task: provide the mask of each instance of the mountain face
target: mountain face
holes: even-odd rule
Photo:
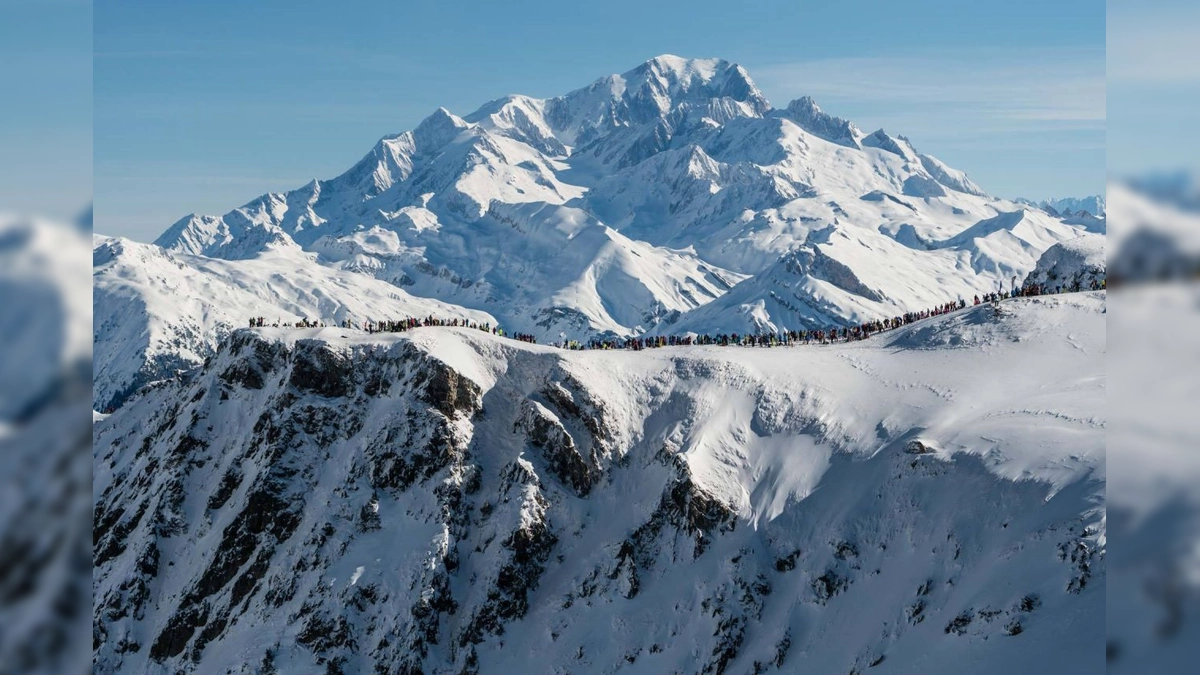
[[[822,327],[887,316],[993,290],[1029,273],[1047,247],[1102,228],[1102,220],[1065,220],[1039,208],[989,197],[963,173],[916,149],[907,138],[880,130],[867,134],[851,122],[826,113],[809,97],[773,108],[740,65],[665,56],[548,100],[515,95],[490,102],[463,118],[440,108],[411,131],[383,138],[355,165],[338,177],[311,182],[291,192],[267,194],[222,216],[189,216],[172,225],[155,243],[186,264],[160,267],[164,288],[184,284],[173,277],[207,275],[219,259],[226,276],[210,283],[224,286],[234,275],[254,286],[264,258],[316,273],[312,294],[338,295],[333,286],[361,286],[364,275],[405,291],[404,298],[431,298],[495,318],[510,330],[534,334],[542,341],[610,336]],[[164,343],[181,345],[176,351],[112,349],[127,361],[110,365],[98,349],[98,387],[109,394],[96,404],[111,405],[130,387],[209,352],[216,339],[211,325],[163,320]],[[234,302],[223,308],[235,327],[252,316],[301,310],[264,298],[262,310]],[[396,308],[309,303],[301,308],[361,319]],[[113,265],[95,266],[96,289],[129,288]],[[97,323],[124,321],[115,305],[96,304]]]
[[[638,352],[573,352],[519,343],[469,329],[419,329],[403,334],[369,336],[355,331],[240,329],[194,374],[149,389],[94,427],[94,672],[368,672],[433,673],[580,672],[866,672],[1096,672],[1103,667],[1105,563],[1103,550],[1105,295],[1094,293],[1011,300],[927,320],[865,342],[780,349],[668,348]],[[813,255],[788,259],[802,269],[833,268]]]

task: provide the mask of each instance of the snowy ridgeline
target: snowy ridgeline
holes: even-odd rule
[[[219,336],[257,316],[330,320],[395,318],[437,302],[457,308],[444,315],[487,314],[513,332],[534,333],[541,341],[684,332],[746,332],[821,328],[902,314],[1010,286],[1033,270],[1041,254],[1055,244],[1106,228],[1103,218],[1056,216],[1047,210],[989,196],[965,174],[918,150],[907,138],[880,130],[868,133],[803,98],[776,109],[766,100],[743,68],[728,62],[663,56],[556,98],[512,96],[491,102],[462,118],[440,108],[412,130],[384,138],[342,176],[263,196],[222,216],[187,216],[168,229],[153,246],[116,240],[98,240],[95,266],[96,408],[108,409],[145,384],[194,368],[215,348]]]
[[[431,329],[375,336],[337,329],[239,331],[193,376],[150,388],[95,426],[95,672],[512,672],[731,673],[770,672],[1005,673],[1095,673],[1104,667],[1105,296],[1099,292],[1003,301],[932,319],[860,343],[788,348],[667,348],[644,352],[569,352],[519,343],[471,330]]]

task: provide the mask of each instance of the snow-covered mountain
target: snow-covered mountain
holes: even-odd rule
[[[1044,210],[987,196],[967,175],[914,148],[909,139],[880,130],[870,133],[825,112],[810,97],[772,108],[742,67],[728,62],[663,56],[556,98],[503,97],[462,118],[440,108],[411,131],[383,138],[364,158],[336,179],[316,180],[291,192],[268,194],[222,216],[188,216],[170,227],[155,243],[180,262],[155,267],[162,288],[185,291],[211,272],[222,277],[210,283],[273,284],[253,275],[293,267],[313,273],[315,295],[326,285],[359,286],[363,275],[405,290],[404,298],[430,298],[491,315],[510,329],[549,339],[652,333],[743,331],[766,327],[814,327],[891,315],[989,291],[1028,275],[1046,248],[1089,231],[1103,232],[1102,219],[1060,219]],[[194,345],[214,343],[213,324],[164,312],[154,343],[168,345],[163,351],[129,349],[130,337],[97,333],[97,341],[120,339],[122,344],[97,350],[98,386],[110,404],[139,383],[200,356]],[[97,290],[114,286],[144,305],[116,267],[103,262],[94,269]],[[313,305],[284,306],[247,300],[232,316],[314,311]],[[97,302],[97,325],[121,324],[128,303]],[[340,301],[349,316],[368,309]],[[151,377],[130,378],[145,368]]]
[[[373,337],[351,330],[241,329],[196,373],[148,390],[95,426],[94,672],[316,672],[927,673],[1098,672],[1104,667],[1105,296],[1101,292],[1009,300],[930,319],[864,342],[773,349],[697,347],[628,352],[574,352],[518,343],[473,330],[430,328]]]

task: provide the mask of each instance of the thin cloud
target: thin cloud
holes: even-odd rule
[[[257,52],[245,50],[232,51],[223,49],[149,49],[145,50],[115,50],[93,51],[93,59],[128,59],[132,60],[143,59],[192,58],[215,58],[248,57],[257,55]]]
[[[1105,64],[1102,50],[1028,50],[980,55],[976,60],[934,55],[887,57],[826,58],[757,67],[752,71],[761,87],[767,92],[781,94],[787,99],[808,94],[836,114],[838,107],[892,111],[891,118],[917,123],[927,120],[959,120],[959,127],[1017,128],[1052,123],[1068,128],[1102,129],[1105,118]]]
[[[1109,22],[1116,27],[1107,34],[1107,73],[1110,83],[1124,85],[1200,85],[1200,48],[1197,44],[1197,35],[1200,31],[1200,11],[1192,8],[1178,8],[1168,11],[1157,8],[1151,11],[1110,12]]]

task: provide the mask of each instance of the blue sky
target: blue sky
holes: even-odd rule
[[[411,128],[439,105],[462,115],[505,93],[555,96],[663,53],[728,59],[744,65],[775,106],[809,93],[827,110],[870,130],[881,126],[963,170],[992,193],[1007,196],[1083,195],[1102,191],[1105,174],[1105,7],[1099,0],[842,2],[824,3],[766,0],[751,3],[625,0],[585,3],[516,0],[507,3],[403,2],[177,2],[96,0],[94,12],[94,171],[97,231],[149,240],[187,212],[222,213],[264,192],[294,188],[313,178],[332,178],[361,157],[379,137]]]
[[[1109,31],[1107,45],[1107,162],[1110,172],[1116,175],[1142,174],[1183,169],[1200,177],[1200,136],[1196,132],[1196,113],[1200,106],[1200,6],[1193,0],[1112,0],[1107,6]]]
[[[0,212],[45,215],[61,220],[77,217],[92,199],[92,16],[90,0],[0,0]]]

